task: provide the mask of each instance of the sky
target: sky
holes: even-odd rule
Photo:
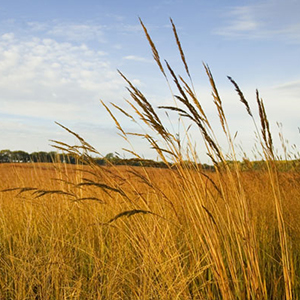
[[[152,58],[152,54],[138,19],[142,19],[158,49],[161,58],[169,62],[177,74],[185,75],[171,27],[170,16],[174,21],[186,56],[197,94],[220,140],[224,139],[213,102],[209,83],[202,63],[208,63],[217,84],[232,133],[238,132],[235,143],[251,156],[255,142],[254,127],[227,76],[231,76],[239,85],[258,119],[255,92],[257,88],[264,101],[274,138],[280,148],[277,123],[282,123],[282,132],[291,145],[299,143],[300,111],[300,1],[296,0],[210,0],[135,0],[88,0],[84,1],[74,0],[14,0],[10,1],[0,0],[0,128],[1,132],[0,149],[23,150],[28,152],[53,150],[51,139],[74,144],[77,140],[54,122],[59,122],[82,136],[102,154],[117,151],[121,156],[130,157],[121,149],[129,147],[119,135],[114,123],[100,102],[113,103],[126,108],[126,99],[130,98],[124,81],[119,74],[118,69],[140,89],[154,106],[172,104],[172,98],[165,80]],[[144,141],[134,138],[132,142],[134,148],[141,156],[155,158],[155,154]],[[140,130],[136,125],[117,114],[124,129],[130,132]],[[172,123],[171,128],[179,128],[177,117],[173,114],[168,121]],[[199,144],[199,155],[205,159],[205,149]],[[196,131],[192,131],[196,144],[200,137]]]

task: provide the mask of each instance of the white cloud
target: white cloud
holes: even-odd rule
[[[96,25],[84,24],[70,24],[66,23],[66,24],[61,23],[56,25],[47,31],[47,34],[54,37],[61,37],[67,40],[72,41],[87,41],[91,40],[95,41],[103,42],[105,41],[101,26]]]
[[[213,33],[220,35],[233,38],[264,39],[278,39],[283,40],[289,43],[300,43],[300,23],[299,19],[300,9],[300,2],[289,0],[284,1],[280,0],[269,0],[257,4],[234,7],[224,14],[225,20],[225,24],[221,27],[217,28]]]
[[[80,23],[68,22],[67,21],[63,22],[55,20],[41,23],[42,22],[27,22],[23,30],[28,34],[32,34],[36,35],[43,34],[43,36],[47,36],[54,39],[62,39],[66,41],[73,42],[94,42],[107,43],[107,33],[112,33],[110,32],[125,34],[142,32],[143,30],[140,24],[134,25],[130,25],[122,22],[122,17],[119,17],[116,23],[112,23],[109,25],[103,24],[99,25],[94,22],[89,22],[89,21]]]
[[[130,25],[122,23],[108,27],[110,28],[108,29],[117,29],[115,30],[127,33],[133,33],[142,32],[143,30],[140,24],[134,25]]]
[[[35,34],[43,33],[44,36],[48,36],[55,39],[59,38],[63,38],[65,40],[74,42],[91,41],[105,42],[104,34],[103,29],[105,26],[96,25],[87,22],[83,23],[79,23],[63,22],[53,21],[51,22],[27,22],[28,29],[27,27],[28,32]]]
[[[278,104],[277,109],[278,107],[278,111],[281,111],[281,116],[284,115],[284,111],[283,113],[282,110],[283,104],[285,108],[285,112],[288,112],[290,117],[287,119],[288,123],[292,117],[295,120],[299,120],[298,112],[300,109],[300,79],[296,79],[298,80],[288,81],[290,82],[285,82],[281,84],[270,87],[270,92],[273,99],[276,99],[275,104],[277,103]],[[298,126],[300,127],[300,122],[298,122]],[[289,109],[292,107],[294,109]],[[282,107],[279,106],[281,105]]]
[[[93,120],[100,121],[98,116],[100,112],[99,97],[108,101],[114,99],[122,99],[124,82],[114,69],[102,51],[94,51],[84,44],[78,46],[71,43],[61,43],[53,39],[46,39],[34,37],[26,40],[20,39],[9,33],[0,36],[0,77],[1,99],[0,113],[32,117],[37,117],[52,120],[82,120],[86,118],[89,122]],[[99,111],[95,111],[95,107],[99,107]]]
[[[140,62],[148,62],[153,63],[153,60],[152,60],[142,57],[134,55],[129,55],[124,57],[123,58],[123,59],[128,60]]]
[[[300,95],[300,79],[298,80],[296,80],[288,82],[285,83],[274,87],[274,89],[276,89],[288,91],[297,91]]]
[[[49,146],[49,139],[56,139],[61,140],[75,144],[75,140],[53,123],[57,121],[74,130],[92,143],[105,153],[117,148],[116,143],[117,136],[110,137],[114,124],[105,110],[101,106],[99,98],[107,102],[112,101],[116,103],[123,100],[125,82],[111,64],[106,51],[98,48],[94,51],[88,44],[75,42],[70,39],[66,42],[59,42],[60,38],[36,34],[38,30],[46,28],[40,24],[35,24],[36,28],[29,34],[25,35],[9,32],[0,35],[0,87],[1,91],[0,108],[2,136],[4,142],[1,147],[13,149],[21,149],[29,152],[39,150],[52,150]],[[78,26],[75,38],[79,40],[80,36],[79,31],[86,29]],[[93,134],[86,129],[94,130]],[[111,141],[115,141],[112,147]]]
[[[244,7],[237,7],[233,8],[230,14],[232,18],[230,24],[222,29],[219,30],[219,34],[237,35],[237,34],[256,31],[260,26],[261,24],[256,20],[255,19],[253,8],[249,7],[250,6],[246,6]]]
[[[0,37],[4,40],[11,41],[14,39],[14,33],[6,33],[7,34],[4,34]]]
[[[27,22],[27,24],[30,28],[32,31],[37,32],[46,30],[48,26],[47,23],[36,22],[36,21],[34,22]]]

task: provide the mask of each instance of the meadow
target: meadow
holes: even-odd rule
[[[264,104],[257,91],[256,97],[259,114],[256,118],[242,92],[234,80],[229,78],[237,92],[237,97],[253,122],[265,168],[254,170],[252,162],[246,160],[249,166],[242,169],[237,161],[235,148],[217,88],[209,67],[204,65],[212,90],[212,94],[223,132],[227,139],[229,152],[225,154],[196,95],[185,57],[175,27],[172,22],[174,35],[189,83],[175,73],[169,64],[163,65],[156,48],[147,30],[141,22],[155,60],[167,82],[173,96],[174,105],[159,108],[179,115],[180,119],[186,126],[185,142],[167,128],[147,98],[120,72],[128,86],[131,98],[128,102],[131,112],[114,104],[102,104],[114,121],[121,136],[130,143],[130,136],[138,136],[146,140],[168,168],[160,168],[106,165],[101,167],[93,159],[93,154],[100,154],[79,135],[66,127],[59,125],[78,139],[78,145],[68,145],[60,141],[52,141],[56,148],[77,159],[78,164],[50,163],[0,164],[0,299],[226,299],[299,299],[300,243],[299,213],[300,209],[300,175],[298,165],[299,154],[286,152],[285,158],[293,158],[294,166],[290,161],[277,157]],[[192,140],[199,137],[203,140],[207,153],[215,167],[215,171],[203,170]],[[148,130],[129,134],[116,117],[112,109],[135,122],[143,124]],[[198,137],[188,135],[189,122],[199,129]],[[142,157],[132,149],[126,150],[137,158]],[[172,77],[174,88],[167,77]],[[284,163],[290,166],[284,170]]]

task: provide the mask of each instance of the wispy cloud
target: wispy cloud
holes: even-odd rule
[[[50,37],[55,38],[63,38],[63,40],[80,42],[85,41],[85,42],[91,40],[101,42],[105,42],[104,33],[103,31],[105,26],[96,25],[87,22],[83,23],[74,23],[66,22],[53,21],[49,22],[27,22],[28,30],[34,33],[38,33],[39,32]]]
[[[279,85],[274,88],[278,89],[298,89],[300,92],[300,79],[298,80],[292,81]]]
[[[295,80],[283,83],[284,84],[277,85],[272,88],[277,94],[280,98],[287,98],[292,99],[293,102],[294,100],[294,105],[293,106],[294,108],[298,106],[299,101],[300,89],[300,79],[296,80]],[[296,102],[297,104],[296,106],[295,104]]]
[[[300,2],[291,0],[281,1],[270,0],[265,2],[257,4],[234,7],[232,8],[224,14],[225,21],[223,26],[214,30],[214,33],[220,35],[231,38],[260,39],[264,39],[283,40],[289,43],[300,43],[300,23],[299,19],[300,9]]]
[[[47,32],[50,36],[57,37],[62,37],[65,39],[72,41],[82,41],[95,40],[99,42],[105,42],[104,34],[103,33],[102,28],[101,26],[86,24],[69,24],[67,23],[65,24],[61,23],[63,24],[58,24],[53,27],[49,30]]]
[[[248,6],[243,6],[245,7],[236,7],[231,10],[227,15],[231,17],[230,18],[229,24],[223,27],[216,30],[216,33],[227,36],[238,36],[255,32],[260,28],[262,24],[257,20],[256,21],[255,16],[253,8]]]
[[[142,57],[134,55],[129,55],[124,57],[123,58],[123,59],[128,60],[140,62],[147,62],[151,63],[154,61],[143,57]]]
[[[30,22],[27,22],[27,24],[32,31],[36,32],[45,31],[47,30],[49,25],[48,24],[44,22],[43,23],[41,22],[34,21]]]

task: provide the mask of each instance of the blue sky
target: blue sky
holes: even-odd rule
[[[152,54],[137,17],[142,18],[163,59],[167,59],[178,74],[184,74],[169,21],[170,16],[176,25],[188,62],[199,98],[218,134],[220,128],[210,92],[210,88],[201,62],[209,64],[220,92],[232,132],[238,131],[236,143],[241,145],[250,154],[255,141],[254,128],[236,94],[233,87],[225,76],[229,75],[236,80],[255,111],[255,89],[258,88],[265,103],[274,135],[278,132],[276,122],[283,122],[283,132],[291,144],[299,142],[300,112],[300,4],[299,0],[215,1],[200,0],[104,1],[81,1],[75,0],[45,1],[19,0],[7,1],[1,0],[0,6],[0,123],[1,134],[0,149],[23,150],[30,152],[52,150],[49,140],[54,139],[74,143],[74,139],[56,125],[54,121],[60,122],[83,136],[103,154],[116,151],[123,155],[121,148],[127,146],[117,134],[114,124],[100,104],[100,99],[123,106],[128,95],[124,82],[117,72],[118,68],[142,90],[154,106],[171,104],[171,98],[166,83],[152,59]],[[137,151],[147,157],[153,155],[146,145],[135,139],[133,142]],[[131,131],[136,129],[134,125],[123,120],[124,128]],[[172,121],[177,122],[175,116]]]

